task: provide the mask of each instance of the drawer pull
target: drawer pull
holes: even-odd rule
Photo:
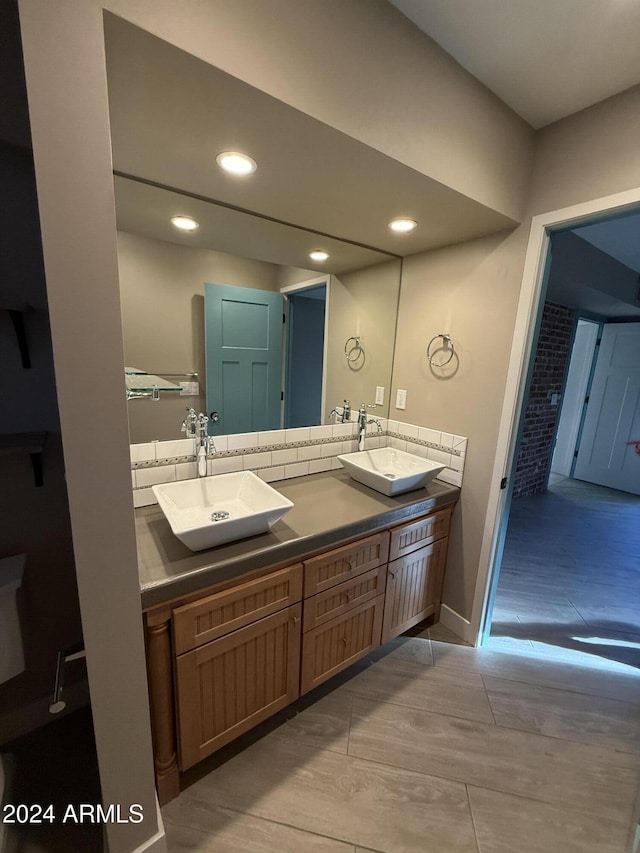
[[[293,622],[296,623],[302,620],[300,616],[293,616],[291,617]]]
[[[350,571],[354,571],[356,569],[356,565],[354,559],[352,558],[347,558],[346,561],[348,565]]]
[[[391,571],[389,571],[389,576],[394,579],[395,579],[395,573]]]
[[[343,644],[346,646],[348,642],[347,638],[345,637],[343,637],[342,640]]]
[[[354,592],[352,591],[344,591],[343,594],[347,599],[349,601],[351,601],[354,595]]]

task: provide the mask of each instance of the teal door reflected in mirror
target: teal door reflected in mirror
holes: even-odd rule
[[[277,429],[280,425],[281,411],[283,298],[280,293],[244,287],[205,283],[206,402],[208,416],[217,411],[220,419],[209,422],[209,435],[240,433]]]

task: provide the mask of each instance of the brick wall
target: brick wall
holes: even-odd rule
[[[557,420],[560,405],[552,406],[550,398],[553,393],[561,394],[573,334],[575,310],[552,303],[545,303],[530,392],[526,409],[524,428],[516,465],[515,481],[513,497],[518,497],[535,494],[545,491]]]

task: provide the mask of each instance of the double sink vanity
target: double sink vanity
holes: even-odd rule
[[[460,489],[436,479],[415,490],[416,464],[427,460],[383,448],[352,455],[362,471],[334,470],[278,482],[276,490],[247,472],[156,486],[160,505],[136,509],[138,555],[145,626],[156,778],[161,804],[179,795],[181,773],[380,646],[427,617],[439,615],[451,517]]]

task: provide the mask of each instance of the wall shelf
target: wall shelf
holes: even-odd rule
[[[16,337],[23,367],[27,369],[31,368],[31,362],[24,322],[24,314],[32,312],[34,309],[26,303],[22,303],[0,302],[0,310],[5,311],[8,313],[12,323]]]
[[[35,486],[40,488],[43,484],[42,463],[42,454],[47,436],[46,432],[32,433],[14,433],[0,434],[0,455],[29,455],[33,470]]]

